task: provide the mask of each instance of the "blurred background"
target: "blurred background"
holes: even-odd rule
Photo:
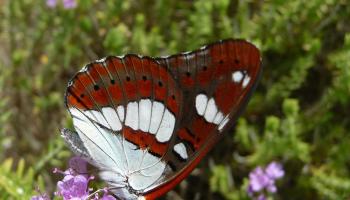
[[[36,192],[35,187],[52,195],[61,176],[51,173],[54,166],[65,170],[68,160],[72,155],[59,135],[59,128],[72,126],[63,101],[63,96],[68,80],[86,63],[105,56],[129,53],[157,56],[192,50],[211,42],[226,38],[242,38],[250,41],[259,47],[262,53],[264,72],[258,87],[244,114],[238,121],[235,130],[227,134],[224,140],[211,151],[191,175],[172,191],[167,194],[163,199],[250,199],[247,192],[249,173],[257,167],[276,161],[282,164],[285,172],[285,176],[276,182],[277,192],[267,194],[270,199],[350,199],[350,5],[348,0],[296,0],[292,1],[270,0],[172,0],[146,1],[128,0],[121,1],[109,0],[0,0],[0,199],[28,199]]]

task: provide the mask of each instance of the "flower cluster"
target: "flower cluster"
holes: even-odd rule
[[[66,9],[72,9],[76,7],[77,5],[77,4],[76,0],[62,0],[63,6]],[[58,0],[46,0],[46,5],[51,8],[55,8],[58,4],[59,3]]]
[[[264,170],[262,167],[258,167],[253,170],[249,175],[249,184],[248,189],[247,191],[249,196],[255,199],[260,200],[265,200],[266,198],[265,194],[268,193],[275,193],[277,192],[277,188],[275,184],[275,180],[282,178],[284,175],[284,171],[282,165],[276,162],[271,162]]]
[[[72,200],[70,199],[79,200],[91,199],[98,200],[116,200],[113,196],[108,194],[108,190],[106,189],[98,190],[92,193],[90,193],[92,190],[88,188],[89,181],[93,180],[95,178],[92,176],[88,176],[87,169],[87,162],[79,157],[72,157],[69,162],[69,167],[66,171],[62,171],[56,168],[54,169],[53,173],[61,173],[64,177],[62,180],[57,182],[57,190],[54,195],[61,197],[65,200]],[[43,194],[31,197],[31,200],[50,200],[47,194]],[[98,194],[101,190],[105,194],[100,198]]]

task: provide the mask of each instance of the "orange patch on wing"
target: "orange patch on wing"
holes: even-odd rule
[[[136,131],[130,128],[125,126],[122,131],[125,138],[129,141],[135,144],[140,148],[144,150],[148,148],[149,148],[149,151],[159,156],[163,156],[166,152],[167,151],[168,143],[160,143],[156,141],[155,135],[141,131],[138,130]],[[149,147],[148,144],[153,144]]]
[[[127,81],[129,82],[125,82],[123,87],[124,87],[125,92],[128,99],[131,100],[135,100],[137,96],[138,93],[136,92],[138,92],[137,89],[136,83],[131,81]]]
[[[92,109],[94,105],[93,104],[93,103],[88,96],[84,95],[81,95],[74,87],[70,87],[67,91],[67,103],[69,107],[74,107],[80,109]]]
[[[147,79],[148,80],[138,80],[138,84],[140,96],[143,98],[150,98],[150,97],[152,94],[152,85],[151,81]]]
[[[122,89],[118,86],[120,85],[114,84],[110,85],[109,84],[108,90],[114,101],[118,103],[116,104],[122,104],[123,94]]]

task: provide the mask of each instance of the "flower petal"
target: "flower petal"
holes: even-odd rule
[[[265,171],[268,176],[273,179],[278,179],[284,176],[284,172],[283,168],[281,164],[276,162],[272,162],[266,167]]]

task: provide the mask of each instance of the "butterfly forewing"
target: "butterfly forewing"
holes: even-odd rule
[[[200,160],[212,147],[224,133],[234,122],[245,105],[256,83],[261,70],[259,50],[248,42],[240,40],[225,40],[206,46],[194,51],[156,59],[134,55],[128,55],[121,57],[109,57],[89,64],[74,76],[68,86],[66,94],[66,104],[73,118],[73,123],[77,133],[64,131],[63,135],[69,145],[74,151],[90,157],[91,163],[101,169],[100,177],[114,187],[113,191],[120,199],[136,199],[141,196],[150,199],[158,197],[173,187],[190,173]]]
[[[178,83],[184,97],[182,103],[184,110],[178,129],[176,129],[174,140],[174,145],[170,151],[174,158],[169,161],[172,166],[175,173],[171,175],[165,183],[151,192],[145,197],[154,198],[173,187],[190,173],[200,160],[222,136],[224,131],[231,127],[244,107],[257,82],[261,71],[260,64],[261,60],[259,51],[256,47],[249,43],[241,40],[225,40],[202,48],[195,51],[158,59],[160,63],[170,69],[169,71]]]

